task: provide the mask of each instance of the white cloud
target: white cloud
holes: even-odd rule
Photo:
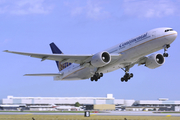
[[[1,41],[0,40],[0,45],[4,45],[8,43],[10,40],[11,39],[6,39]]]
[[[104,8],[102,7],[97,3],[95,2],[93,3],[92,1],[88,1],[87,4],[86,8],[87,16],[87,17],[98,20],[99,19],[100,19],[104,18],[109,17],[110,13],[109,15],[109,12],[108,12],[102,9]]]
[[[71,14],[72,16],[76,16],[83,15],[83,16],[94,20],[98,20],[102,19],[107,18],[110,16],[110,13],[104,10],[104,8],[100,5],[103,3],[97,0],[96,1],[94,0],[87,0],[85,3],[85,4],[80,3],[76,1],[77,2],[73,4],[72,2],[65,2],[65,5],[71,8]]]
[[[5,13],[19,15],[36,14],[48,14],[53,8],[53,6],[48,4],[45,0],[0,0],[0,14],[7,14]]]
[[[71,12],[72,17],[73,16],[80,15],[83,11],[84,8],[82,7],[78,7],[74,8]]]
[[[162,17],[166,16],[175,15],[177,11],[178,8],[176,4],[175,5],[175,1],[177,2],[176,0],[172,1],[168,0],[124,0],[123,4],[124,14],[128,16],[131,16],[143,18],[143,17],[147,18],[158,17]]]

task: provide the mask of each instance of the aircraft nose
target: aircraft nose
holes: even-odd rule
[[[171,34],[169,37],[169,39],[172,43],[176,38],[178,33],[176,32],[178,31],[173,31],[169,34]]]
[[[174,31],[174,37],[176,38],[178,33],[176,32],[178,31]]]

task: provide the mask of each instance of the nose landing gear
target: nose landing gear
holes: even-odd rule
[[[171,45],[167,44],[162,47],[164,47],[164,51],[163,55],[164,57],[168,57],[168,53],[166,53],[166,52],[170,46]]]

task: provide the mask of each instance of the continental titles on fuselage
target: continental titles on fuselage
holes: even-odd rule
[[[126,45],[130,45],[129,44],[138,42],[147,38],[151,36],[148,36],[148,33],[144,33],[146,34],[143,34],[137,37],[127,41],[128,42],[121,43],[119,46],[119,48],[122,48],[126,46]]]

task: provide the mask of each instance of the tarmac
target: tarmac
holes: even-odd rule
[[[109,111],[105,113],[90,113],[90,115],[106,116],[177,116],[175,117],[179,116],[180,118],[180,113],[156,113],[149,111]],[[35,113],[31,112],[0,112],[0,115],[29,115],[27,114],[36,115],[84,115],[84,113],[52,113],[54,112],[48,113],[43,113],[33,112]]]

